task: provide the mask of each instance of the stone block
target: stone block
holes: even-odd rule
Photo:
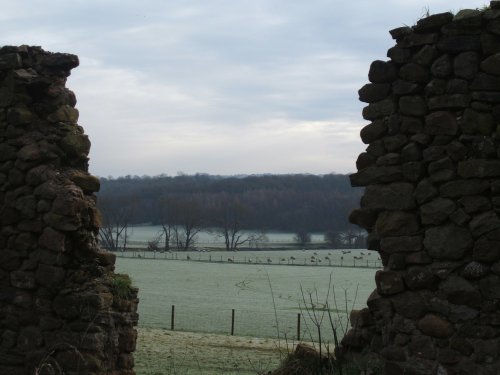
[[[409,268],[404,278],[405,283],[407,287],[411,290],[426,289],[433,289],[433,287],[437,282],[436,278],[430,269],[426,267],[413,266]]]
[[[380,295],[391,295],[403,292],[405,289],[403,280],[400,274],[396,272],[392,271],[377,271],[375,275],[375,279],[377,287],[377,290]]]
[[[411,183],[399,182],[401,183],[392,183],[384,185],[370,185],[366,187],[365,194],[362,198],[362,207],[377,210],[406,210],[414,208],[416,205],[413,195],[414,188]]]
[[[397,181],[401,181],[403,176],[401,170],[401,166],[371,166],[349,176],[350,180],[352,186],[366,186],[372,184],[387,183]]]
[[[423,250],[423,236],[398,236],[396,237],[383,237],[380,242],[380,249],[382,252],[391,254],[394,253],[398,253],[417,252]]]
[[[439,225],[443,223],[448,217],[451,214],[455,211],[456,205],[453,200],[438,197],[429,202],[425,203],[420,206],[420,215],[421,223],[425,225]]]
[[[367,84],[362,87],[358,92],[359,100],[368,103],[373,103],[381,101],[386,98],[389,94],[391,89],[391,84],[387,83],[370,83],[372,84]]]
[[[399,100],[399,110],[401,114],[409,116],[425,116],[428,112],[428,107],[426,102],[423,97],[418,95],[412,96],[402,96]]]
[[[370,82],[375,83],[390,83],[397,79],[397,71],[395,65],[392,63],[379,60],[375,60],[370,66],[368,77]]]
[[[383,211],[378,218],[375,226],[380,237],[397,236],[407,236],[416,234],[419,232],[420,228],[415,214],[402,211]]]
[[[457,260],[462,258],[468,250],[472,249],[473,241],[471,233],[466,229],[453,224],[448,224],[446,225],[431,227],[425,231],[424,246],[430,256],[436,259],[445,260]]]
[[[362,115],[364,119],[372,121],[378,119],[388,116],[395,112],[396,107],[393,99],[385,99],[375,103],[370,104],[364,108],[363,107]]]
[[[421,83],[419,84],[425,83],[429,80],[430,76],[430,70],[418,64],[412,62],[404,65],[399,69],[399,77],[404,80],[409,82],[416,83]],[[423,48],[432,48],[427,46],[426,46]]]
[[[465,180],[456,180],[448,182],[440,186],[439,191],[441,196],[447,198],[457,198],[463,196],[472,195],[476,195],[481,194],[489,190],[489,184],[487,181],[479,179],[469,179]]]
[[[366,126],[361,130],[360,135],[362,140],[364,144],[369,144],[373,142],[378,139],[382,138],[387,132],[387,125],[383,121],[379,120],[372,123]]]
[[[424,130],[427,134],[434,135],[456,135],[458,128],[456,117],[452,112],[446,111],[438,111],[429,114],[425,118],[425,125]]]
[[[482,299],[480,291],[473,286],[470,282],[463,278],[451,275],[441,283],[439,287],[440,292],[447,298],[449,302],[458,305],[465,305],[471,307],[478,307],[481,305]]]
[[[433,337],[440,338],[448,338],[454,333],[454,329],[451,323],[439,316],[434,314],[428,314],[419,320],[417,325],[420,330],[426,335]]]

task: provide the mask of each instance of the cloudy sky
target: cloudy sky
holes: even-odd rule
[[[364,148],[359,138],[359,130],[366,124],[360,115],[363,104],[357,101],[357,90],[366,82],[370,63],[376,59],[386,59],[386,51],[394,44],[388,32],[392,28],[413,24],[428,11],[435,13],[483,6],[488,1],[436,0],[362,0],[354,1],[320,0],[0,0],[0,34],[4,45],[39,45],[48,51],[73,53],[80,57],[80,66],[74,70],[66,85],[77,94],[80,123],[92,141],[90,172],[99,176],[148,175],[185,173],[236,174],[267,173],[346,173],[355,171],[355,158]]]

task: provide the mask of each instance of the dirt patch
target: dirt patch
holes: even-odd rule
[[[158,329],[140,328],[139,333],[136,355],[135,353],[137,375],[164,375],[168,374],[183,375],[218,375],[222,374],[227,375],[231,374],[246,375],[266,374],[269,370],[277,368],[280,362],[287,352],[287,346],[285,341],[280,342],[274,339],[231,336],[204,333],[180,332]],[[293,343],[288,344],[291,351]]]

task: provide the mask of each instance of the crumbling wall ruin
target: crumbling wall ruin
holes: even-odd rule
[[[358,172],[351,176],[352,186],[367,186],[360,207],[351,214],[351,220],[369,231],[369,248],[380,251],[384,268],[376,274],[376,289],[368,300],[368,308],[352,316],[354,327],[343,340],[343,353],[363,352],[367,356],[381,359],[386,374],[500,374],[500,10],[500,1],[492,1],[489,9],[437,14],[420,19],[415,26],[395,29],[390,32],[397,44],[388,51],[389,61],[376,61],[371,64],[368,84],[359,90],[360,100],[370,104],[363,109],[363,117],[372,122],[361,130],[361,140],[369,146],[357,159]]]
[[[40,47],[0,47],[0,343],[0,374],[19,375],[77,374],[98,375],[110,374],[133,375],[133,352],[135,348],[137,316],[137,290],[131,287],[126,276],[113,274],[115,256],[100,249],[96,240],[100,217],[95,205],[95,193],[100,188],[98,179],[88,174],[88,155],[90,143],[82,128],[77,125],[78,116],[75,95],[64,86],[71,69],[78,65],[78,58],[74,55],[44,52]]]

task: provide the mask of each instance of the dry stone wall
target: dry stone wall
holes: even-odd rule
[[[493,1],[486,10],[463,10],[454,15],[450,13],[435,14],[419,20],[415,26],[397,28],[390,32],[397,44],[388,51],[389,61],[373,61],[369,71],[369,82],[359,90],[360,100],[370,104],[363,109],[363,117],[372,122],[361,130],[361,140],[369,146],[357,159],[358,172],[351,176],[352,186],[367,186],[359,208],[351,214],[350,220],[369,231],[369,248],[380,252],[384,268],[375,274],[376,289],[368,300],[368,308],[352,315],[353,328],[343,339],[343,353],[365,353],[365,358],[380,359],[384,374],[450,375],[455,374],[500,374],[500,1]]]
[[[102,375],[134,375],[132,353],[135,348],[137,316],[137,290],[130,286],[128,277],[113,274],[115,256],[100,249],[96,239],[101,217],[95,206],[95,193],[99,188],[99,179],[88,174],[88,155],[90,143],[82,128],[77,125],[78,116],[75,95],[64,86],[71,69],[78,65],[78,58],[74,55],[44,52],[40,47],[0,47],[0,339],[0,374],[19,375]]]

